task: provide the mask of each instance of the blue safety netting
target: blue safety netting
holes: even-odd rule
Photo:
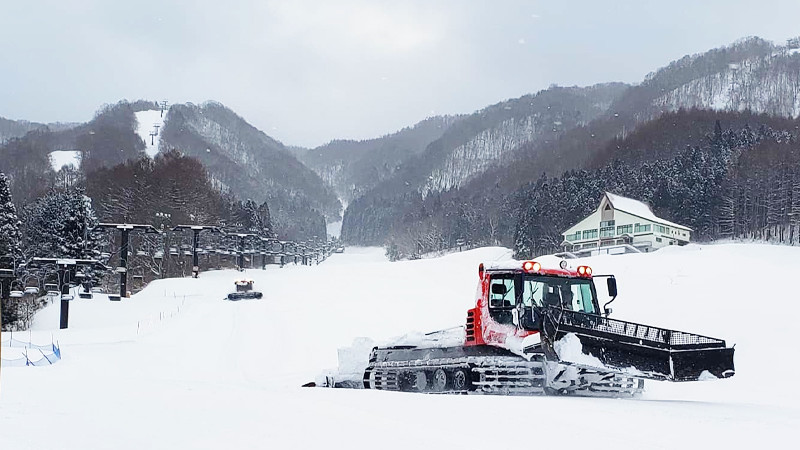
[[[0,346],[7,348],[13,348],[22,349],[22,351],[14,351],[14,357],[9,358],[4,355],[10,352],[3,352],[0,363],[4,367],[35,366],[41,366],[50,365],[60,360],[61,356],[60,348],[57,342],[52,342],[47,345],[38,345],[31,342],[10,338],[0,342]]]

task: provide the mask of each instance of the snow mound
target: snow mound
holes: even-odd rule
[[[578,337],[573,333],[568,333],[554,343],[554,349],[560,360],[563,361],[590,367],[603,368],[604,364],[597,358],[591,355],[583,353],[582,345]]]

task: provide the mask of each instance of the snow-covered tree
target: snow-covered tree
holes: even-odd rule
[[[256,234],[262,237],[274,237],[273,229],[271,221],[270,212],[266,202],[259,205],[251,199],[247,199],[241,206],[242,227],[248,232]]]
[[[20,228],[20,224],[12,199],[8,180],[4,173],[0,173],[0,262],[12,262],[20,259],[22,254],[20,245],[21,239]]]
[[[244,220],[246,224],[247,230],[252,233],[260,234],[260,231],[263,227],[260,217],[258,213],[258,207],[256,203],[251,199],[247,199],[243,205]]]
[[[260,234],[266,237],[274,237],[275,235],[272,224],[270,211],[266,201],[258,206],[258,213],[259,219],[261,223]]]
[[[99,255],[99,233],[96,229],[98,222],[90,201],[81,188],[63,192],[53,192],[26,207],[24,214],[24,239],[28,256],[73,258],[78,259],[96,259]]]

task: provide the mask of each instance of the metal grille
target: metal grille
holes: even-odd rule
[[[689,345],[704,344],[725,345],[723,340],[708,337],[690,333],[665,329],[613,319],[572,311],[549,307],[546,315],[554,318],[558,318],[557,323],[614,334],[627,336],[632,338],[656,342],[668,345]]]
[[[466,340],[470,342],[475,340],[475,322],[474,313],[471,309],[470,311],[468,311],[466,327]]]

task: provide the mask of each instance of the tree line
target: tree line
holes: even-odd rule
[[[2,268],[17,269],[34,257],[106,260],[120,248],[111,235],[98,227],[99,222],[155,224],[159,230],[170,230],[173,226],[183,224],[199,224],[215,226],[239,233],[251,233],[261,237],[272,238],[276,237],[267,203],[258,204],[252,200],[241,201],[214,188],[202,165],[196,160],[173,151],[158,155],[155,159],[145,158],[129,160],[110,168],[99,168],[70,186],[54,186],[42,196],[18,209],[13,200],[10,180],[0,171],[0,264]],[[143,237],[134,236],[131,242],[134,247],[152,250],[148,254],[151,260],[156,249],[182,244],[184,237],[166,236],[156,243],[151,236]],[[3,302],[3,323],[10,323],[18,319],[10,303]],[[140,261],[146,267],[147,261]]]
[[[680,111],[667,114],[633,132],[625,139],[612,139],[604,150],[595,152],[594,167],[577,168],[551,177],[543,173],[509,193],[500,187],[481,185],[481,189],[465,188],[427,195],[373,196],[358,198],[345,214],[345,229],[356,230],[366,240],[385,245],[390,258],[413,258],[425,253],[455,247],[459,241],[472,245],[503,245],[513,248],[518,257],[527,258],[559,250],[563,232],[595,210],[604,192],[609,191],[648,203],[657,215],[692,228],[694,241],[721,239],[756,239],[796,245],[800,242],[800,154],[796,120],[744,113],[720,113],[696,110]],[[370,234],[375,227],[385,227],[390,237],[381,242],[380,234]]]

